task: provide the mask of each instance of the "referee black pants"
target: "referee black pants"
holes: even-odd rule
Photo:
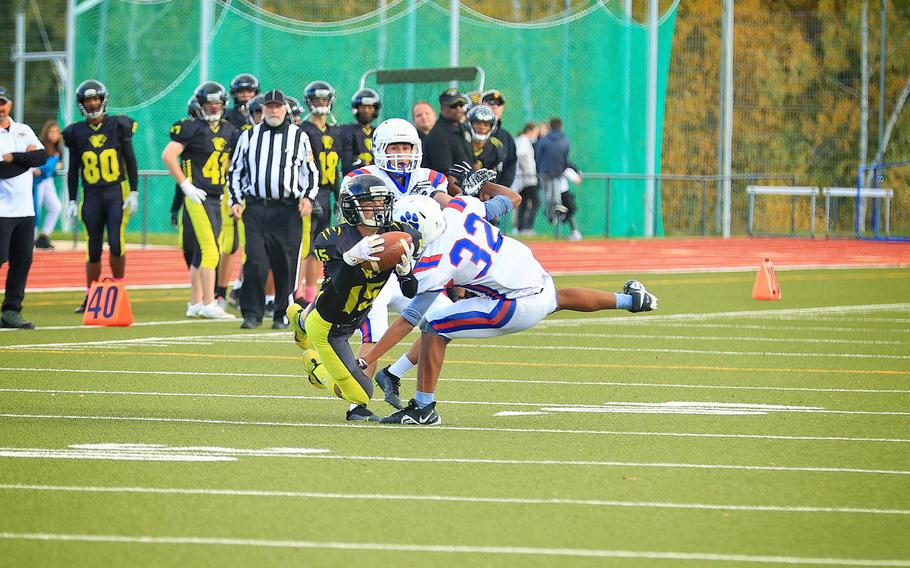
[[[2,304],[2,311],[21,311],[28,273],[32,264],[34,241],[35,216],[28,217],[0,217],[0,266],[9,260],[9,269],[7,274],[5,294]]]
[[[244,319],[262,321],[265,297],[264,288],[269,268],[273,271],[275,286],[275,321],[286,322],[285,312],[290,302],[298,281],[302,240],[302,223],[297,201],[266,201],[249,198],[243,216],[246,233],[246,260],[243,266],[244,283],[241,289],[240,306]]]

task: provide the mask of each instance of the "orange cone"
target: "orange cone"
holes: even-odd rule
[[[764,259],[760,267],[752,292],[752,298],[756,300],[781,300],[782,294],[772,263],[769,259]]]
[[[104,280],[93,282],[89,292],[82,325],[118,326],[130,326],[134,320],[125,285],[123,282],[114,281],[106,277]]]

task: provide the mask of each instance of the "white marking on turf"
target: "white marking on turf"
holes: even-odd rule
[[[253,539],[210,537],[105,535],[36,533],[0,532],[0,539],[16,540],[109,543],[224,546],[335,550],[438,553],[444,554],[501,555],[644,559],[679,561],[683,560],[696,561],[741,562],[772,564],[910,567],[910,560],[875,560],[867,559],[723,554],[704,552],[634,551],[595,549],[515,547],[426,544],[404,544]]]
[[[401,501],[416,502],[425,501],[440,502],[531,505],[572,505],[602,507],[746,511],[755,512],[837,513],[854,514],[910,515],[910,510],[851,507],[834,507],[720,504],[606,500],[599,499],[480,497],[473,496],[385,494],[377,493],[342,493],[275,490],[256,490],[197,488],[132,487],[112,486],[65,486],[18,484],[0,484],[0,490],[23,491],[43,491],[89,493],[109,493],[258,497],[282,497],[315,499]]]
[[[524,416],[541,415],[545,415],[548,413],[544,412],[530,411],[531,412],[519,411],[502,411],[493,415],[498,417],[515,416]]]
[[[884,331],[880,328],[817,326],[802,326],[797,327],[776,325],[747,324],[743,323],[731,324],[700,322],[663,322],[657,323],[649,321],[652,318],[639,318],[625,323],[632,324],[650,324],[654,327],[681,328],[690,329],[698,328],[713,329],[738,329],[765,330],[784,331],[788,333],[798,332],[817,331],[829,333],[852,333],[875,334]],[[910,333],[910,329],[899,329],[894,328],[886,330],[889,334],[898,333]],[[533,328],[521,333],[536,333]]]
[[[797,343],[826,344],[882,345],[903,345],[904,341],[892,340],[829,339],[819,338],[779,338],[744,336],[710,336],[690,335],[642,334],[618,333],[614,334],[604,333],[583,333],[579,332],[569,333],[545,332],[540,331],[536,332],[531,329],[522,334],[546,337],[561,337],[576,338],[580,337],[599,338],[633,339],[677,340],[694,341],[737,341],[760,342]]]
[[[182,447],[173,447],[155,444],[106,443],[102,444],[83,444],[71,445],[65,449],[15,448],[0,448],[0,457],[15,458],[72,459],[129,461],[204,462],[237,461],[237,457],[249,455],[257,457],[276,456],[280,457],[329,452],[327,449],[293,448],[268,448],[255,450],[198,446]]]
[[[645,388],[669,388],[692,389],[802,392],[841,393],[865,393],[876,394],[885,393],[910,394],[910,389],[860,389],[758,386],[708,385],[677,383],[654,383],[607,381],[576,381],[554,380],[483,378],[461,378],[443,377],[444,382],[530,384],[581,386],[599,386]],[[249,373],[229,371],[221,372],[132,370],[128,369],[77,369],[14,367],[0,367],[0,371],[10,371],[40,373],[56,373],[134,375],[208,377],[230,377],[286,379],[299,380],[302,376],[293,374],[259,373]],[[417,379],[404,377],[404,381],[415,381]]]
[[[542,411],[640,413],[740,415],[766,414],[770,412],[790,412],[832,414],[881,415],[910,415],[910,412],[894,411],[875,411],[833,410],[820,407],[793,406],[749,403],[727,403],[670,401],[666,402],[642,403],[619,401],[605,402],[601,404],[583,403],[557,403],[500,401],[473,401],[441,399],[440,403],[476,406],[522,406],[541,407]],[[0,388],[0,393],[17,393],[120,396],[181,397],[243,399],[305,400],[336,402],[337,399],[327,396],[217,393],[205,393],[193,392],[188,393],[170,392],[85,390],[9,388]]]
[[[180,320],[157,321],[145,322],[134,322],[130,327],[143,327],[152,326],[200,324],[231,323],[236,324],[238,320],[236,318],[232,320],[184,319]],[[39,326],[37,329],[41,331],[74,330],[80,329],[97,330],[98,326],[80,325],[60,325],[58,326]],[[0,332],[14,332],[19,330],[8,328],[0,328]]]

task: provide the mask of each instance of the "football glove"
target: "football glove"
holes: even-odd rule
[[[413,195],[422,195],[430,197],[441,190],[432,185],[432,183],[427,180],[423,180],[415,183],[413,187],[408,191],[408,194]]]
[[[79,207],[77,201],[73,200],[70,200],[67,205],[66,210],[66,215],[71,219],[76,219],[79,214]]]
[[[123,211],[126,211],[130,215],[135,214],[138,208],[138,191],[131,191],[125,199],[122,207]]]
[[[451,166],[447,171],[447,175],[453,177],[455,182],[460,186],[463,184],[464,180],[469,174],[473,172],[473,167],[467,161],[462,161]]]
[[[377,235],[371,235],[363,238],[349,250],[342,255],[344,262],[351,266],[356,266],[364,262],[375,262],[380,259],[372,255],[384,251],[384,242],[381,236]]]
[[[411,273],[413,269],[413,260],[412,256],[414,251],[414,247],[413,243],[405,241],[405,250],[401,257],[400,263],[395,266],[395,272],[400,276],[405,276]]]
[[[482,169],[474,172],[467,176],[464,182],[461,186],[464,193],[469,196],[476,196],[486,182],[494,180],[498,175],[495,171],[487,169]]]
[[[206,198],[206,192],[203,190],[195,186],[189,179],[186,179],[180,183],[180,189],[188,200],[196,204],[201,204]]]

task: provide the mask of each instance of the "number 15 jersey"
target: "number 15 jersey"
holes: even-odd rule
[[[443,210],[446,226],[442,236],[427,246],[413,271],[419,282],[418,293],[439,290],[452,285],[468,289],[485,296],[500,299],[514,299],[539,293],[544,288],[548,275],[527,246],[516,240],[502,235],[500,231],[484,219],[485,209],[481,201],[472,197],[460,196],[449,202]]]

